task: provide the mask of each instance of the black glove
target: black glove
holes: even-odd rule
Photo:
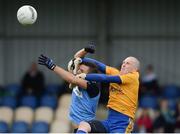
[[[53,61],[53,60],[41,54],[39,58],[38,56],[38,64],[43,65],[44,65],[48,68],[52,70],[54,70],[54,69],[56,66]]]
[[[92,41],[90,42],[89,42],[87,47],[84,48],[85,51],[89,53],[94,53],[95,51],[95,44],[97,44],[93,41]]]

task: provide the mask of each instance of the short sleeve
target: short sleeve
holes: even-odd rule
[[[111,75],[119,75],[120,71],[118,69],[108,66],[106,66],[106,74]]]
[[[86,89],[88,94],[90,97],[91,98],[95,97],[99,94],[100,90],[100,85],[96,82],[89,82],[88,80],[87,85],[87,89]]]
[[[131,73],[123,75],[120,75],[120,80],[121,78],[122,84],[132,83],[131,82],[133,81],[137,78],[135,74]]]

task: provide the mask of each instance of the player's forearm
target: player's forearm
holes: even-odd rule
[[[56,66],[53,71],[63,79],[68,82],[71,83],[73,82],[73,79],[75,79],[75,76],[71,73],[58,66]]]
[[[85,55],[89,52],[86,52],[84,48],[80,50],[74,55],[74,58],[79,58],[77,57],[81,58],[85,57]]]
[[[85,78],[86,80],[91,81],[103,82],[108,83],[121,83],[121,80],[119,76],[111,76],[103,74],[87,74]]]
[[[88,88],[87,87],[87,83],[86,80],[81,79],[77,77],[71,73],[58,66],[56,66],[53,71],[63,79],[68,82],[76,85],[84,89]]]
[[[78,51],[74,56],[74,58],[79,58],[77,57],[81,58],[83,57],[88,53],[89,53],[93,54],[95,51],[95,42],[92,41],[88,43],[89,45]]]
[[[82,62],[87,62],[95,64],[97,66],[98,70],[102,72],[103,73],[107,72],[106,71],[106,65],[101,62],[98,61],[94,59],[88,58],[84,58],[83,57]]]

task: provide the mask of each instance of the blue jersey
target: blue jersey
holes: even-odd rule
[[[99,91],[98,95],[92,98],[89,95],[86,89],[82,89],[76,86],[76,87],[73,88],[72,94],[72,98],[71,102],[70,109],[69,117],[72,122],[78,125],[82,121],[88,121],[94,119],[95,119],[95,115],[98,103],[100,97],[100,93]],[[92,90],[94,89],[89,89]]]

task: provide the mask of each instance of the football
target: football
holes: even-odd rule
[[[31,25],[35,23],[37,19],[37,12],[35,8],[29,5],[25,5],[21,7],[20,7],[17,12],[17,18],[20,24],[25,25]]]

